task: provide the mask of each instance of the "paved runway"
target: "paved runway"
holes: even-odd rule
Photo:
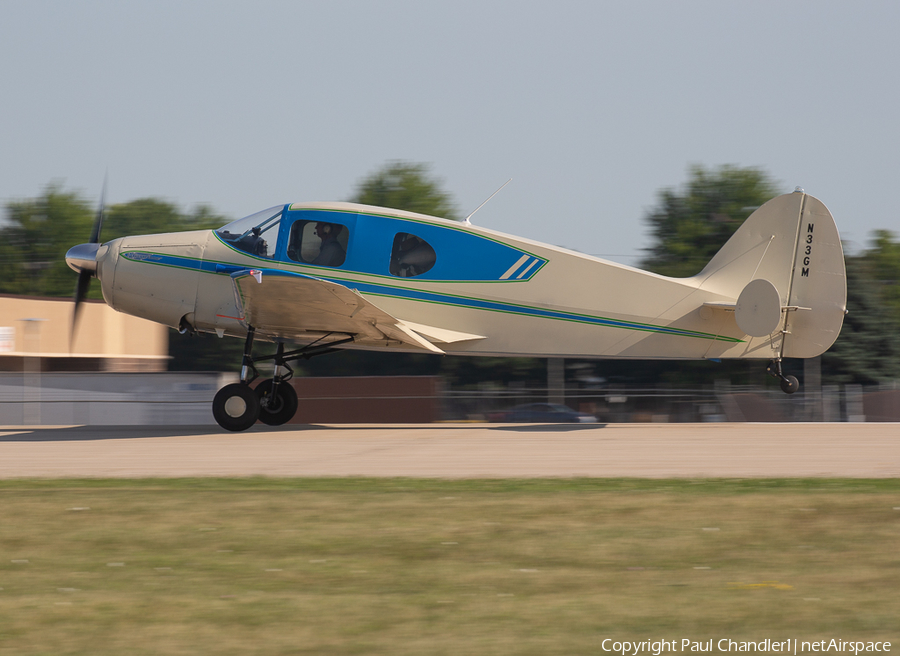
[[[244,433],[231,434],[214,427],[0,427],[0,478],[39,477],[171,477],[260,475],[286,477],[344,476],[473,478],[554,477],[900,477],[900,424],[844,424],[719,424],[495,425],[479,424],[290,426],[273,429],[259,425]]]

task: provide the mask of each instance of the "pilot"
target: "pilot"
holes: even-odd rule
[[[267,248],[267,242],[261,236],[260,228],[258,226],[251,229],[251,231],[239,239],[235,244],[240,249],[251,254],[264,257],[268,257]]]
[[[316,258],[312,261],[312,264],[326,266],[338,266],[344,263],[345,255],[345,251],[338,241],[337,238],[343,226],[324,222],[320,222],[316,224],[315,233],[322,241],[319,253]]]

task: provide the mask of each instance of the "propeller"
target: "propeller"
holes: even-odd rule
[[[72,247],[66,254],[66,261],[69,267],[79,273],[74,296],[74,306],[70,338],[70,344],[73,342],[76,328],[79,309],[87,294],[92,277],[98,277],[96,256],[101,244],[100,238],[106,198],[107,179],[105,176],[98,211],[92,229],[89,242]]]

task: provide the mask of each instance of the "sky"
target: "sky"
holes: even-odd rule
[[[892,196],[900,176],[900,38],[900,2],[638,0],[631,2],[514,0],[271,2],[157,0],[153,2],[0,0],[0,203],[37,196],[53,182],[96,203],[108,173],[108,204],[155,196],[188,210],[203,204],[233,219],[282,202],[348,200],[361,180],[392,160],[427,163],[464,217],[509,179],[513,181],[471,219],[475,224],[635,265],[650,242],[646,217],[663,188],[683,188],[690,165],[759,167],[787,193],[799,185],[829,206],[849,249],[864,248],[874,229],[900,230]]]

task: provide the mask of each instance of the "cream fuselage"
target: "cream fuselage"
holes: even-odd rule
[[[521,355],[601,358],[771,358],[781,356],[809,357],[826,349],[837,335],[831,324],[825,336],[796,341],[791,354],[791,312],[769,336],[751,337],[739,328],[733,312],[716,309],[716,305],[734,304],[743,287],[762,270],[778,289],[784,306],[790,305],[798,287],[784,277],[793,274],[799,230],[795,213],[793,226],[777,237],[766,225],[747,237],[752,246],[737,248],[733,259],[690,279],[672,279],[559,248],[473,226],[409,213],[344,204],[288,205],[272,257],[262,257],[238,250],[213,230],[128,237],[105,243],[97,257],[105,301],[117,310],[176,327],[187,325],[199,331],[241,337],[249,329],[236,294],[232,274],[239,269],[288,272],[339,283],[401,321],[484,337],[439,345],[444,352],[477,355]],[[344,265],[329,267],[298,261],[284,255],[291,222],[324,214],[332,221],[345,223],[350,234]],[[401,278],[390,273],[391,241],[398,232],[419,234],[433,246],[438,260],[430,274]],[[307,342],[321,337],[325,331],[285,328],[302,325],[303,312],[286,298],[281,305],[285,318],[277,327],[254,326],[264,339]],[[370,336],[357,338],[357,347],[410,349],[409,344]],[[844,297],[835,293],[825,309],[831,322],[843,312]],[[818,250],[833,249],[836,237],[822,228]]]

